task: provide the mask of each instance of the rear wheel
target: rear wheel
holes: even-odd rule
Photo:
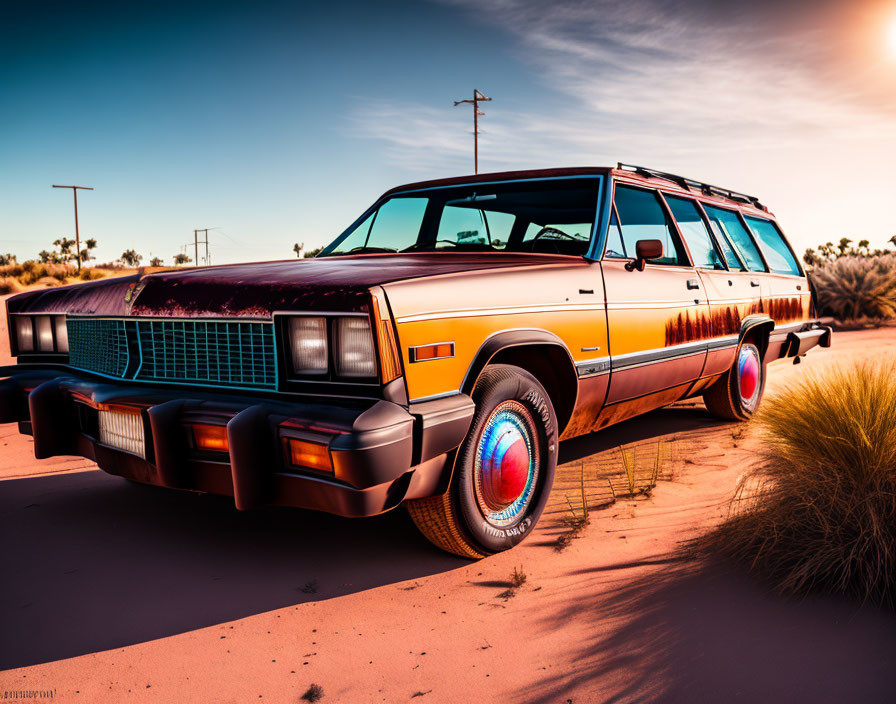
[[[738,349],[737,355],[731,368],[703,394],[704,401],[709,411],[720,418],[732,420],[748,420],[758,408],[763,394],[766,376],[766,370],[758,347],[751,342],[744,342]]]
[[[492,365],[485,370],[477,383],[473,396],[477,409],[466,438],[459,449],[449,490],[443,495],[406,502],[408,511],[423,534],[437,546],[449,552],[476,559],[511,548],[523,540],[533,529],[545,506],[553,482],[557,453],[557,423],[553,406],[545,390],[535,377],[520,368],[507,365]]]

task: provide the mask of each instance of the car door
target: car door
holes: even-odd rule
[[[703,210],[695,199],[679,195],[666,194],[664,198],[686,245],[708,299],[710,310],[710,335],[707,340],[707,357],[702,376],[712,376],[723,372],[732,366],[742,321],[750,312],[760,289],[752,285],[752,280],[728,240],[714,238]]]
[[[712,313],[714,338],[711,343],[704,375],[708,376],[722,373],[728,370],[733,362],[739,335],[743,321],[750,315],[766,316],[766,303],[763,286],[765,275],[765,264],[737,211],[704,202],[699,204],[716,243],[722,252],[727,265],[727,271],[701,272],[708,291]]]
[[[683,396],[688,385],[701,375],[706,355],[706,345],[701,341],[709,335],[709,308],[704,290],[673,225],[669,213],[657,191],[626,184],[617,184],[614,195],[614,206],[602,266],[607,304],[611,373],[607,403],[612,404],[678,388]],[[663,242],[664,257],[646,263],[643,272],[626,268],[634,256],[636,241],[654,238]],[[663,394],[665,404],[674,394]]]

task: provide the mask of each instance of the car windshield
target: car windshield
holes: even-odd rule
[[[492,184],[474,184],[399,193],[381,202],[363,219],[325,248],[319,256],[333,256],[364,253],[386,253],[428,251],[499,251],[532,252],[581,256],[587,254],[596,212],[600,177],[565,179],[550,179]]]

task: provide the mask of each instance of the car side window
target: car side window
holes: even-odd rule
[[[755,217],[747,216],[745,218],[750,228],[755,235],[760,248],[772,272],[793,275],[800,275],[800,268],[795,258],[784,240],[781,232],[773,222]]]
[[[604,256],[610,258],[627,258],[625,246],[623,242],[618,220],[615,209],[615,207],[612,211]]]
[[[663,243],[664,257],[652,260],[651,264],[687,265],[687,259],[656,192],[619,185],[615,188],[615,203],[619,222],[622,244],[628,257],[634,257],[638,240],[656,239]]]
[[[739,217],[736,212],[704,204],[705,211],[710,221],[710,224],[718,238],[726,238],[746,264],[749,270],[759,272],[765,272],[766,268],[758,249],[747,229],[742,225]]]
[[[694,201],[689,199],[666,195],[666,200],[682,235],[690,251],[695,267],[715,269],[720,270],[726,268],[713,243],[712,238],[702,217]]]

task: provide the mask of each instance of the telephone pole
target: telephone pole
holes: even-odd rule
[[[454,106],[462,104],[472,104],[473,108],[474,136],[474,173],[478,173],[478,117],[486,113],[479,111],[479,102],[484,102],[491,101],[491,98],[485,96],[477,90],[474,89],[473,98],[458,101],[454,101]]]
[[[72,189],[74,198],[75,229],[76,231],[76,250],[78,269],[80,272],[81,268],[81,256],[79,232],[77,194],[77,190],[94,190],[94,187],[55,185],[52,186],[55,188],[68,188]]]
[[[195,266],[199,267],[199,244],[204,242],[205,248],[205,264],[209,265],[208,233],[211,228],[205,228],[203,229],[194,229],[194,242]],[[204,240],[200,241],[198,237],[199,232],[204,232]]]

